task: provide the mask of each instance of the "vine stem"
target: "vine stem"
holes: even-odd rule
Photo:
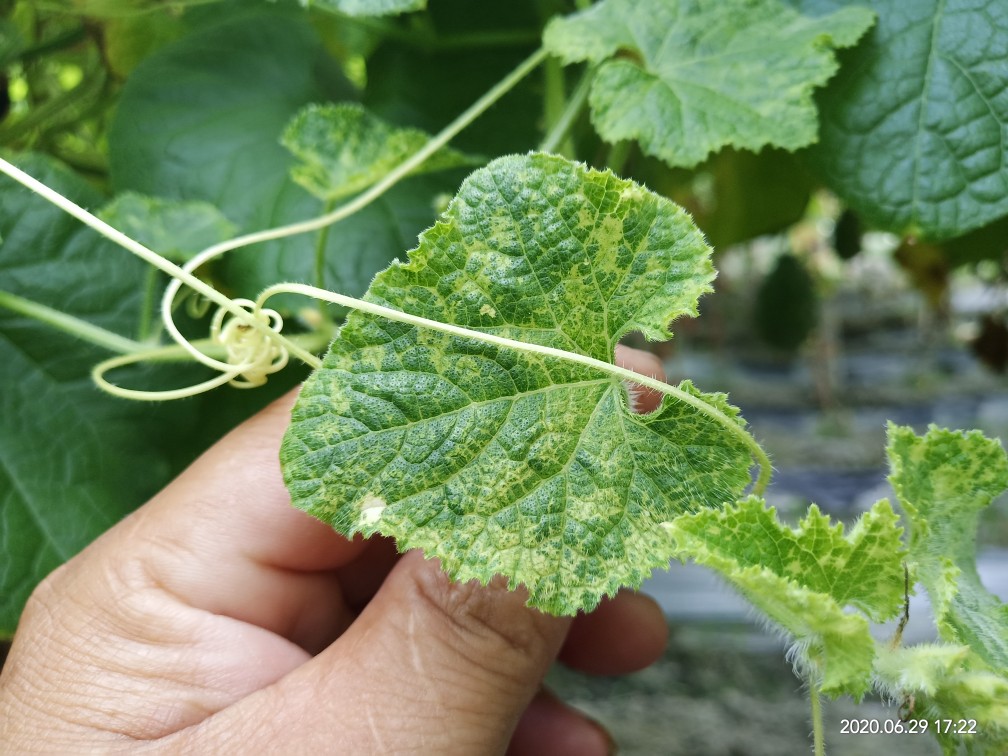
[[[824,730],[821,700],[818,688],[813,684],[809,684],[812,717],[813,733],[813,743],[815,756],[825,756]]]
[[[564,109],[540,144],[540,150],[544,152],[556,152],[567,137],[576,119],[582,111],[588,96],[594,71],[590,68],[584,74],[573,92],[570,96]]]
[[[737,422],[703,400],[667,383],[592,357],[551,347],[512,339],[418,316],[359,299],[302,284],[286,283],[267,287],[256,300],[256,307],[261,309],[269,298],[277,294],[292,293],[319,299],[391,320],[438,331],[458,337],[480,341],[501,347],[558,359],[586,366],[623,380],[645,386],[693,407],[706,416],[717,422],[743,443],[761,468],[752,492],[758,495],[764,492],[772,471],[770,461],[762,447]],[[313,368],[318,369],[322,363],[316,359]]]

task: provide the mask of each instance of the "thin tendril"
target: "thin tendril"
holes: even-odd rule
[[[520,341],[411,314],[359,299],[302,284],[286,283],[268,287],[257,297],[256,306],[261,308],[269,298],[278,294],[289,293],[305,295],[395,321],[400,322],[527,353],[533,353],[587,366],[626,381],[645,386],[689,405],[720,424],[745,445],[759,466],[759,474],[753,486],[753,493],[759,495],[764,492],[773,471],[767,454],[749,433],[733,419],[701,398],[661,381],[586,355],[537,344]]]

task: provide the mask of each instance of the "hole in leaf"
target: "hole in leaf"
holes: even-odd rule
[[[665,372],[661,359],[653,353],[621,342],[616,348],[614,357],[616,365],[632,370],[646,376],[660,380],[665,380]],[[662,394],[650,388],[627,381],[623,382],[627,400],[627,405],[632,411],[642,414],[647,414],[658,409],[662,399]],[[638,342],[642,339],[630,338],[631,343]]]

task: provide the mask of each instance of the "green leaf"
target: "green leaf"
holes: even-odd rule
[[[287,178],[292,158],[278,143],[281,132],[294,113],[306,104],[347,93],[349,89],[301,13],[261,9],[199,29],[160,50],[138,66],[125,84],[109,133],[109,158],[113,185],[120,191],[128,190],[147,195],[211,202],[243,230],[258,228],[276,206],[293,204],[294,198],[307,199],[309,208],[318,206]]]
[[[714,4],[683,0],[605,0],[577,14],[550,22],[543,37],[546,47],[566,63],[589,61],[599,64],[590,95],[593,123],[606,141],[637,140],[645,151],[673,165],[689,167],[701,162],[708,154],[728,145],[755,151],[768,145],[794,150],[816,141],[817,118],[811,92],[832,77],[838,67],[831,48],[850,46],[871,26],[873,14],[864,8],[848,7],[822,19],[806,18],[775,0],[731,0]]]
[[[234,225],[224,217],[216,207],[206,202],[169,200],[127,192],[116,197],[98,213],[100,218],[128,236],[175,262],[184,262],[207,247],[233,237],[236,231]]]
[[[820,143],[810,155],[830,187],[866,219],[889,230],[937,240],[958,236],[987,224],[1008,213],[1008,172],[1005,146],[1008,141],[1008,90],[1005,86],[1004,62],[1008,56],[1008,35],[995,32],[1008,26],[1008,8],[1002,0],[873,0],[879,22],[871,34],[845,58],[841,72],[819,96],[822,123]]]
[[[1008,608],[983,587],[976,569],[976,535],[979,515],[1008,485],[1008,459],[998,440],[985,438],[980,432],[959,433],[932,426],[924,437],[917,437],[911,429],[890,424],[887,450],[892,470],[890,480],[909,521],[910,557],[916,563],[918,576],[929,593],[941,637],[949,641],[967,645],[994,670],[1005,676],[1008,671]]]
[[[553,357],[502,347],[352,312],[319,369],[304,386],[280,455],[293,502],[346,534],[379,532],[395,537],[400,549],[420,547],[458,580],[488,580],[497,573],[529,588],[530,605],[560,615],[590,608],[623,585],[637,585],[670,556],[661,523],[680,513],[732,501],[748,482],[749,455],[745,446],[720,423],[683,402],[666,399],[657,411],[641,417],[629,411],[625,386],[596,370]],[[395,263],[376,277],[365,298],[419,316],[612,362],[615,343],[633,329],[652,339],[668,338],[668,322],[682,314],[695,314],[697,296],[708,290],[713,274],[708,248],[683,210],[632,183],[551,155],[503,157],[471,175],[438,223],[423,234],[408,263]],[[681,390],[705,400],[741,426],[742,422],[721,395],[704,396],[687,383]]]
[[[427,0],[299,0],[303,5],[336,12],[355,17],[379,16],[390,15],[422,10],[426,7]]]
[[[294,117],[283,133],[282,144],[302,162],[293,169],[293,178],[317,197],[331,203],[360,191],[380,180],[391,170],[425,146],[430,138],[424,131],[411,128],[397,128],[378,118],[356,103],[308,105]],[[435,171],[476,164],[476,160],[450,148],[441,148],[412,173]]]
[[[887,501],[880,501],[844,536],[842,524],[833,525],[813,504],[795,531],[778,521],[775,510],[766,508],[761,498],[751,497],[723,510],[708,510],[677,518],[665,525],[680,559],[690,558],[721,573],[761,611],[795,639],[800,650],[817,671],[823,692],[834,695],[847,693],[859,698],[868,689],[875,645],[864,617],[846,612],[844,607],[853,606],[877,622],[896,615],[904,600],[903,550],[897,519]]]
[[[157,437],[149,427],[157,418],[146,405],[124,403],[100,393],[89,380],[90,365],[109,355],[35,321],[0,308],[0,433],[0,546],[5,556],[0,566],[0,637],[11,634],[24,603],[34,586],[49,572],[157,490],[171,472],[165,455],[154,445]],[[124,334],[133,333],[140,316],[145,266],[5,176],[0,181],[0,285],[5,291],[52,307],[105,329]],[[98,205],[103,199],[93,187],[50,160],[28,156],[16,160],[20,167],[81,205]]]
[[[626,169],[632,178],[685,206],[714,249],[721,250],[761,235],[779,233],[804,218],[815,183],[796,156],[783,150],[765,149],[757,153],[725,148],[694,169],[670,168],[659,159],[637,156]]]

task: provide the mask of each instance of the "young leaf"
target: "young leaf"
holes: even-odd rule
[[[908,232],[936,240],[958,236],[1008,214],[1008,172],[1004,168],[1008,137],[1008,93],[1004,63],[1008,56],[1008,35],[994,31],[1008,29],[1008,6],[1001,0],[874,0],[871,4],[878,14],[877,28],[846,58],[843,68],[818,97],[822,123],[820,142],[811,154],[831,188],[868,220],[898,233]]]
[[[873,14],[865,8],[847,7],[823,19],[806,18],[775,0],[731,0],[715,3],[699,3],[682,0],[605,0],[577,14],[552,21],[545,30],[544,44],[566,63],[585,61],[600,63],[590,93],[593,123],[606,141],[637,140],[645,151],[675,166],[693,167],[712,152],[728,145],[756,151],[767,145],[793,150],[812,144],[817,138],[817,117],[811,94],[834,74],[838,67],[831,48],[851,46],[872,24]]]
[[[319,369],[303,387],[280,455],[293,502],[346,534],[378,532],[395,537],[401,549],[420,547],[458,580],[488,580],[497,573],[529,588],[531,606],[562,615],[590,608],[623,585],[637,585],[669,557],[669,544],[659,524],[685,511],[713,507],[734,499],[748,483],[748,448],[721,423],[744,423],[720,395],[703,395],[686,382],[680,389],[710,404],[726,418],[719,421],[685,403],[666,398],[659,409],[643,417],[629,411],[625,385],[597,370],[550,356],[496,346],[355,312],[349,317]],[[683,210],[636,185],[554,156],[537,154],[501,158],[468,177],[438,224],[422,234],[407,263],[395,263],[376,277],[365,298],[419,316],[534,344],[571,351],[611,363],[617,340],[633,329],[652,339],[668,338],[671,319],[696,312],[696,301],[714,276],[709,249]]]
[[[979,513],[1008,487],[1008,459],[998,440],[987,439],[979,432],[959,433],[932,426],[924,437],[917,437],[911,429],[890,424],[887,450],[892,470],[890,481],[909,520],[910,557],[916,563],[918,576],[929,593],[940,633],[948,641],[967,645],[983,660],[1002,675],[1008,673],[1008,608],[983,587],[976,569],[976,536]]]
[[[847,693],[859,698],[869,687],[875,645],[864,617],[845,612],[845,607],[853,606],[877,622],[896,615],[904,599],[903,549],[897,519],[887,501],[880,501],[844,536],[842,524],[832,525],[814,504],[796,530],[790,530],[760,498],[751,497],[723,510],[708,510],[676,518],[664,526],[674,542],[675,555],[681,559],[691,558],[720,572],[759,609],[793,638],[820,676],[822,692],[835,695]]]
[[[291,170],[293,178],[320,199],[331,202],[356,193],[376,182],[399,164],[422,148],[429,140],[429,136],[418,129],[394,127],[370,113],[356,103],[312,104],[300,111],[289,123],[282,136],[282,144],[302,162]],[[442,148],[412,173],[434,171],[474,164],[478,161],[450,148]]]

